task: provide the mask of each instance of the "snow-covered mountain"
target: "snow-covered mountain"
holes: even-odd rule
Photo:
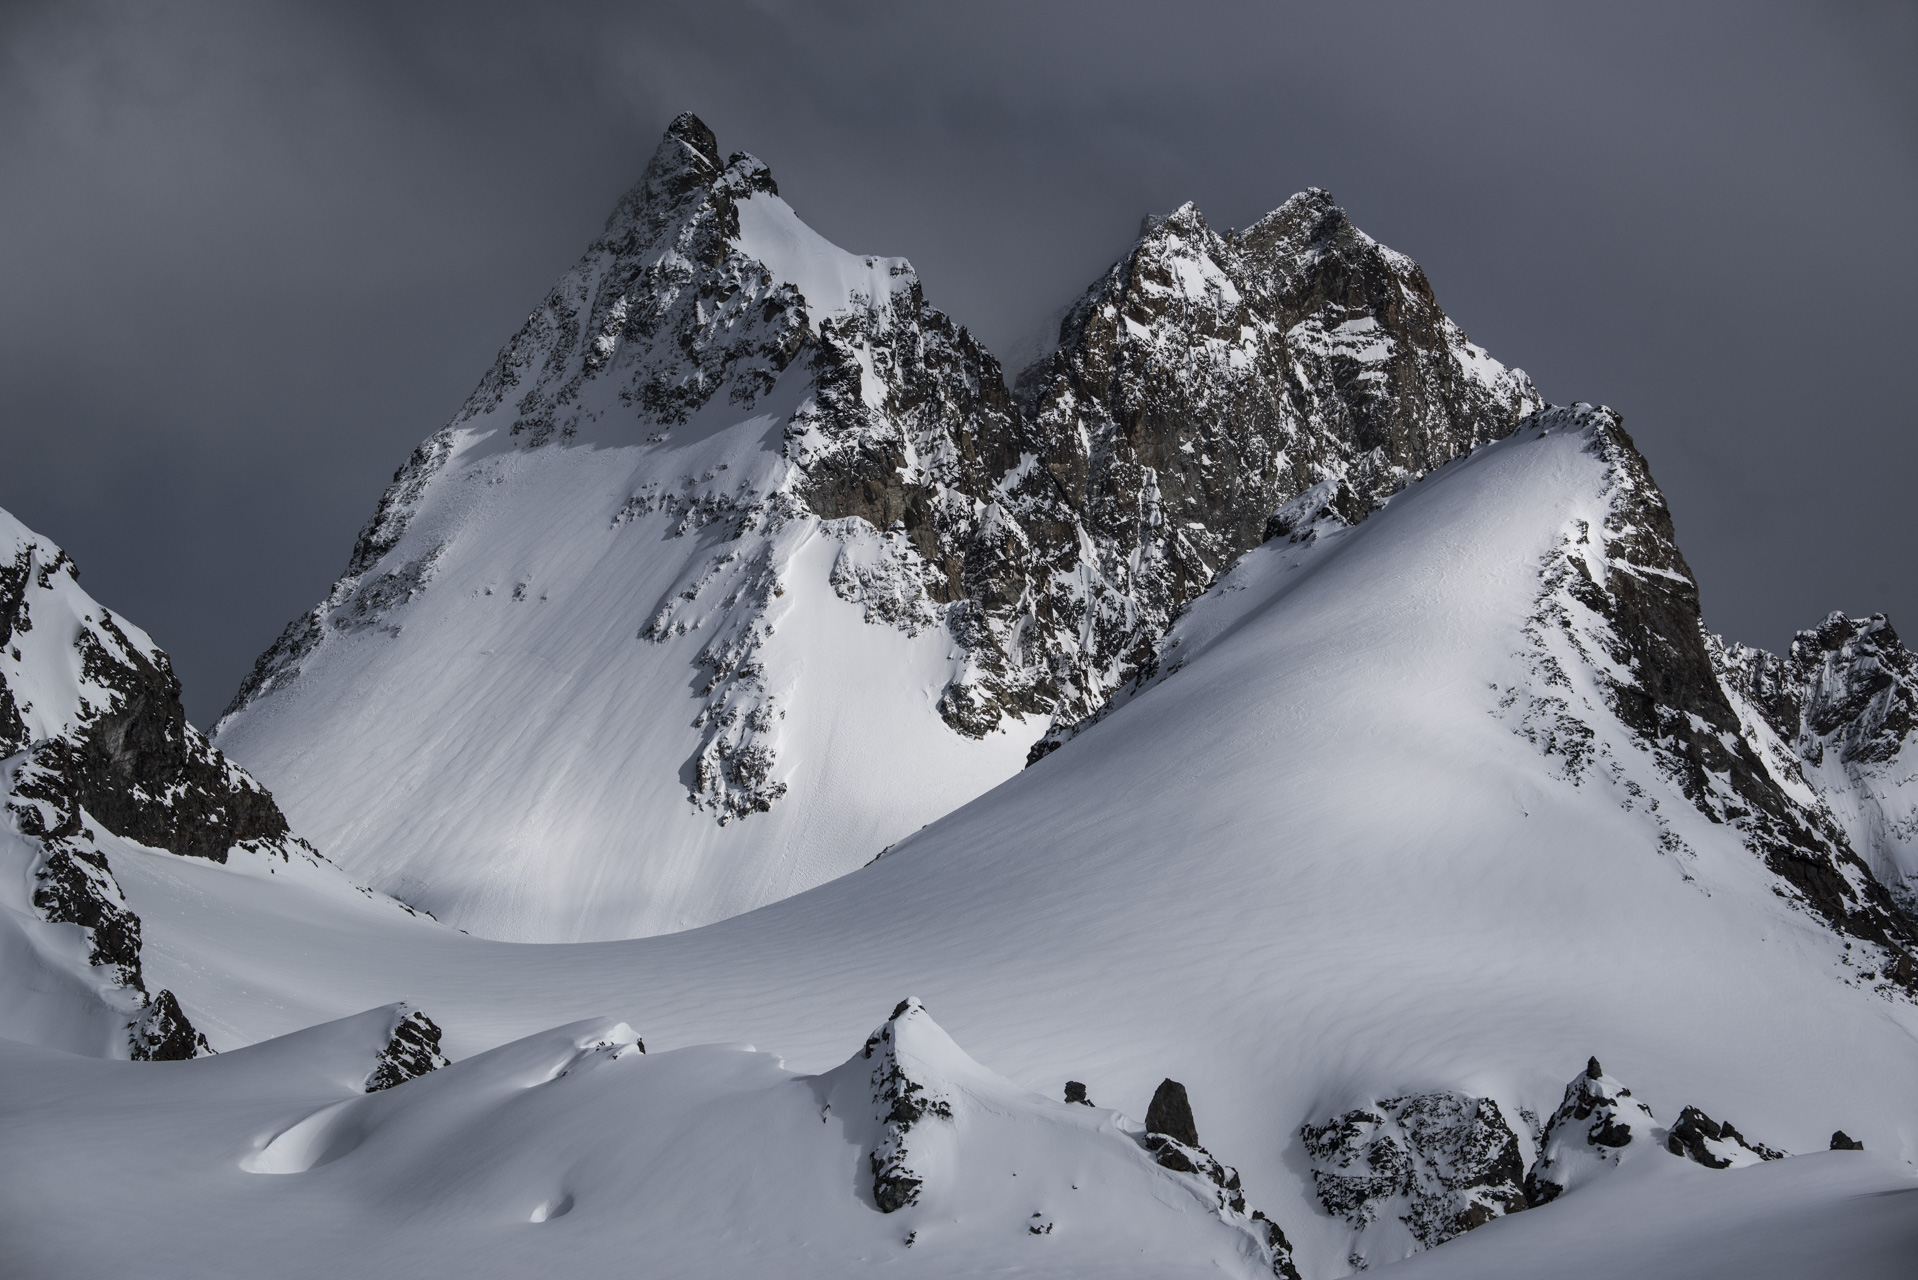
[[[184,720],[166,655],[83,593],[65,556],[6,517],[0,540],[0,896],[0,1183],[8,1269],[24,1275],[481,1276],[638,1266],[673,1275],[1339,1276],[1394,1265],[1410,1277],[1905,1275],[1918,1248],[1918,920],[1914,920],[1914,658],[1883,618],[1832,617],[1779,658],[1710,635],[1663,497],[1615,412],[1551,407],[1451,327],[1413,264],[1359,234],[1319,191],[1223,237],[1188,208],[1157,222],[1067,316],[1057,345],[1008,391],[989,355],[923,301],[904,263],[840,254],[798,223],[763,168],[682,116],[600,240],[514,340],[461,415],[403,468],[331,596],[263,657],[212,746]],[[298,827],[377,883],[482,927],[469,934],[352,882],[222,750],[259,764]]]
[[[1017,771],[1048,727],[1082,719],[1145,660],[1177,611],[1263,535],[1272,510],[1310,485],[1336,482],[1353,517],[1429,468],[1506,432],[1538,400],[1528,381],[1474,348],[1439,310],[1418,267],[1356,231],[1323,192],[1306,192],[1244,232],[1220,237],[1189,206],[1156,223],[1065,319],[1058,347],[1008,391],[997,361],[925,300],[909,263],[841,252],[803,225],[752,156],[722,157],[709,129],[683,115],[597,240],[513,339],[454,421],[423,444],[396,477],[331,594],[263,656],[215,736],[271,784],[297,824],[357,877],[490,937],[565,940],[665,932],[733,915],[840,875]]]
[[[374,1272],[399,1273],[436,1247],[516,1254],[536,1214],[580,1257],[639,1247],[655,1214],[655,1184],[632,1181],[649,1167],[683,1170],[686,1187],[777,1186],[779,1207],[749,1225],[714,1217],[715,1191],[659,1238],[709,1260],[708,1274],[751,1273],[801,1247],[784,1223],[848,1222],[803,1231],[819,1268],[974,1269],[1055,1255],[999,1253],[1100,1233],[1098,1216],[1060,1218],[1054,1174],[1109,1158],[1077,1144],[1068,1081],[1102,1105],[1180,1131],[1162,1083],[1170,1077],[1205,1152],[1149,1140],[1150,1124],[1112,1120],[1098,1150],[1136,1170],[1139,1150],[1185,1180],[1160,1190],[1231,1190],[1282,1232],[1293,1265],[1310,1280],[1431,1250],[1435,1261],[1466,1236],[1483,1275],[1536,1274],[1541,1240],[1620,1235],[1610,1214],[1621,1204],[1691,1205],[1652,1219],[1667,1241],[1716,1240],[1743,1257],[1753,1204],[1831,1204],[1834,1220],[1862,1224],[1857,1257],[1896,1256],[1898,1224],[1843,1207],[1850,1195],[1903,1191],[1918,1153],[1918,1108],[1904,1084],[1918,1059],[1909,931],[1750,698],[1718,674],[1662,501],[1614,414],[1584,407],[1535,416],[1389,499],[1359,525],[1339,516],[1330,484],[1278,512],[1280,533],[1250,552],[1178,620],[1158,659],[1108,711],[1039,762],[901,843],[869,868],[732,920],[656,938],[535,947],[470,936],[348,899],[149,850],[114,860],[147,931],[153,980],[167,983],[197,1024],[218,1029],[226,1045],[408,1000],[441,1027],[454,1068],[386,1092],[379,1102],[242,1077],[215,1077],[236,1052],[163,1081],[102,1073],[0,1121],[62,1174],[10,1197],[58,1196],[98,1170],[85,1157],[107,1125],[186,1171],[161,1191],[133,1191],[208,1237],[269,1240],[274,1222],[361,1241]],[[847,1124],[830,1087],[792,1077],[833,1073],[879,1015],[910,991],[968,1056],[1037,1100],[986,1099],[982,1113],[1017,1118],[1028,1156],[957,1137],[895,1229],[883,1212],[886,1137]],[[528,1081],[570,1082],[595,1036],[544,1030],[577,1017],[629,1023],[661,1065],[690,1053],[686,1070],[719,1091],[736,1066],[765,1103],[665,1093],[657,1158],[596,1135],[633,1135],[627,1096],[525,1091]],[[1153,1235],[1229,1268],[1263,1264],[1224,1215]],[[1124,1271],[1139,1245],[1083,1240],[1060,1252],[1056,1274]],[[259,1178],[241,1164],[282,1146],[308,1172]],[[784,1060],[759,1066],[696,1046],[750,1041]],[[467,1171],[440,1191],[418,1189],[420,1160]],[[1045,1174],[1029,1207],[984,1195]],[[183,1146],[169,1117],[191,1102],[201,1135]],[[920,1079],[922,1101],[959,1097],[942,1080]],[[103,1240],[86,1256],[110,1270],[124,1256]],[[235,1252],[231,1274],[257,1273],[259,1253]],[[25,1054],[21,1078],[43,1080],[52,1067]],[[1157,1223],[1144,1199],[1112,1211]],[[1866,1153],[1827,1152],[1836,1129]]]
[[[151,989],[146,979],[142,926],[115,877],[113,864],[135,850],[226,865],[245,874],[303,879],[370,899],[291,831],[270,794],[187,723],[169,658],[140,629],[101,606],[78,585],[78,568],[62,550],[0,512],[0,857],[0,1034],[74,1052],[149,1060],[182,1059],[207,1051],[207,1044],[168,989]]]

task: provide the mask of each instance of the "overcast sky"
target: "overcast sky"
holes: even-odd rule
[[[910,256],[933,300],[1013,363],[1059,309],[1128,246],[1143,214],[1195,200],[1216,228],[1243,225],[1308,184],[1329,188],[1361,227],[1423,263],[1447,312],[1501,360],[1527,368],[1550,401],[1597,400],[1619,407],[1667,493],[1715,630],[1775,649],[1830,610],[1887,611],[1918,639],[1912,379],[1918,356],[1918,6],[1904,2],[1772,4],[687,4],[20,4],[0,9],[0,502],[71,551],[93,593],[173,652],[194,720],[207,725],[284,622],[324,594],[394,467],[455,411],[506,337],[585,246],[678,110],[696,110],[730,149],[760,155],[802,217],[849,250]]]

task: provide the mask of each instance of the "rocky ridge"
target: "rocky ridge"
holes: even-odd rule
[[[1863,858],[1908,921],[1918,925],[1918,749],[1918,656],[1905,646],[1883,614],[1856,619],[1834,611],[1817,627],[1799,632],[1783,657],[1713,637],[1710,654],[1723,682],[1759,712],[1791,760],[1843,827],[1854,851]]]
[[[91,599],[78,585],[78,569],[64,552],[0,511],[0,760],[4,760],[5,820],[22,841],[21,894],[39,920],[80,929],[85,940],[85,982],[102,1004],[126,1019],[124,1050],[135,1059],[181,1059],[210,1051],[170,991],[149,992],[141,964],[141,925],[113,874],[109,847],[116,840],[219,863],[238,851],[266,857],[318,859],[317,853],[291,832],[270,794],[187,722],[169,659],[148,637]]]
[[[1765,664],[1728,647],[1704,628],[1695,579],[1679,548],[1665,501],[1615,411],[1583,404],[1532,414],[1519,431],[1585,430],[1609,471],[1608,510],[1602,524],[1576,520],[1542,568],[1538,603],[1525,628],[1530,680],[1499,691],[1498,711],[1574,785],[1601,779],[1620,790],[1622,807],[1646,809],[1659,829],[1660,848],[1683,863],[1693,855],[1651,787],[1669,787],[1711,822],[1730,826],[1779,879],[1778,893],[1862,945],[1866,969],[1907,993],[1918,992],[1917,931],[1858,852],[1830,804],[1807,781],[1797,753],[1782,745],[1762,706],[1768,697],[1776,715],[1797,706]],[[1890,680],[1876,685],[1876,659],[1865,662],[1872,690],[1851,713],[1863,732],[1867,707],[1880,707],[1885,724],[1898,724]]]

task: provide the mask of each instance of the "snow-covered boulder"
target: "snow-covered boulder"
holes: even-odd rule
[[[1525,1195],[1531,1205],[1547,1204],[1601,1172],[1615,1167],[1629,1154],[1634,1157],[1653,1147],[1652,1131],[1656,1123],[1653,1113],[1620,1082],[1606,1074],[1594,1056],[1582,1073],[1567,1085],[1562,1102],[1545,1124],[1539,1145],[1539,1158],[1525,1176]]]
[[[1488,1221],[1525,1208],[1524,1167],[1516,1136],[1495,1100],[1449,1091],[1383,1099],[1300,1130],[1311,1165],[1312,1184],[1325,1211],[1348,1222],[1354,1232],[1348,1258],[1355,1267],[1380,1263],[1433,1247]]]
[[[372,1093],[415,1079],[450,1064],[440,1049],[442,1031],[423,1011],[399,1004],[391,1007],[393,1019],[392,1028],[365,1083],[365,1092]]]

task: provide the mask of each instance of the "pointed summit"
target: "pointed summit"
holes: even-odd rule
[[[689,111],[677,116],[669,125],[662,140],[662,148],[669,142],[678,142],[694,152],[714,170],[720,169],[720,155],[716,137],[710,128],[697,116]]]

